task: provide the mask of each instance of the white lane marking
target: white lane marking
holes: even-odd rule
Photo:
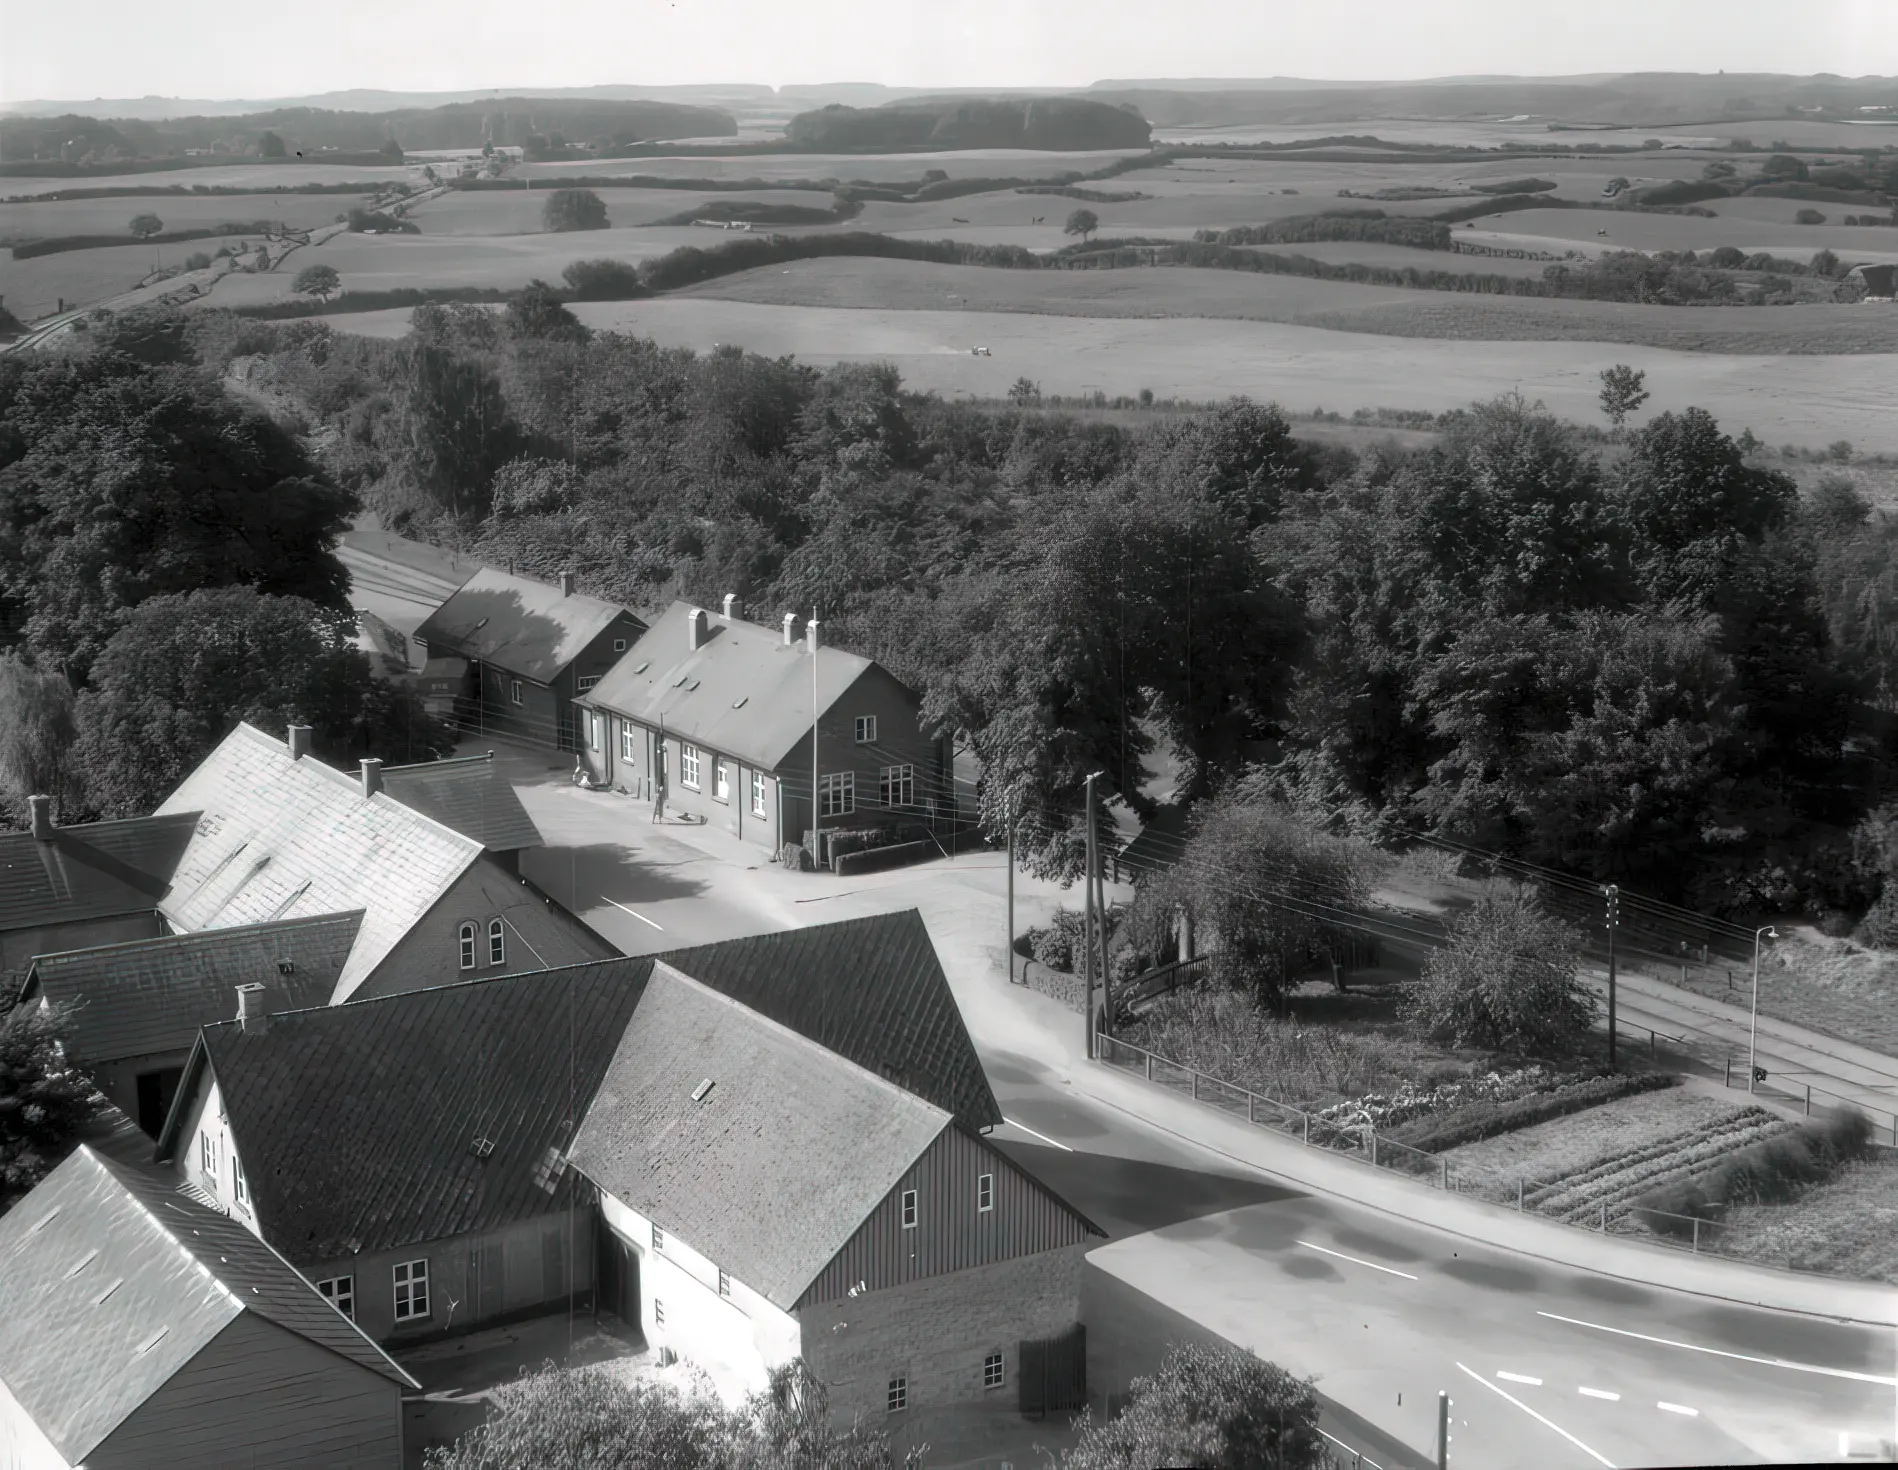
[[[1593,1323],[1538,1310],[1537,1315],[1556,1321],[1658,1344],[1746,1362],[1891,1387],[1898,1387],[1898,1378],[1773,1358],[1760,1357],[1702,1346]]]
[[[1014,1120],[1004,1117],[1004,1123],[1064,1151],[1074,1151],[1071,1147]]]
[[[1561,1427],[1463,1364],[1457,1361],[1456,1366],[1467,1375],[1492,1392],[1497,1394],[1567,1440],[1609,1470],[1615,1470],[1613,1463]]]
[[[664,932],[662,927],[650,919],[623,904],[609,898],[607,902],[645,923],[657,930]]]
[[[1544,1382],[1541,1378],[1518,1374],[1504,1370],[1497,1370],[1495,1377],[1502,1380],[1532,1386],[1542,1386]]]
[[[1657,1401],[1657,1409],[1689,1417],[1698,1417],[1699,1411],[1690,1407],[1665,1401]]]
[[[1305,1240],[1298,1240],[1297,1244],[1346,1261],[1414,1281],[1420,1279],[1412,1274],[1373,1262],[1345,1254]]]
[[[1354,1470],[1356,1465],[1360,1463],[1369,1470],[1383,1470],[1383,1467],[1342,1440],[1319,1427],[1317,1432],[1353,1457]]]
[[[1584,1396],[1610,1401],[1619,1401],[1620,1397],[1619,1393],[1583,1386],[1577,1391]]]

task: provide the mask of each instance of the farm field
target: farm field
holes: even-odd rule
[[[551,188],[509,190],[453,191],[416,205],[407,215],[425,234],[470,236],[543,233],[542,216]],[[612,228],[638,227],[712,202],[727,203],[745,201],[830,209],[836,201],[828,191],[802,190],[765,190],[754,193],[736,192],[708,195],[686,190],[611,188],[599,191]]]
[[[246,222],[261,219],[280,221],[295,229],[309,229],[333,221],[352,207],[365,207],[369,195],[309,195],[265,193],[254,195],[192,195],[149,197],[122,197],[0,204],[0,240],[22,240],[90,234],[124,234],[128,244],[133,243],[127,227],[132,217],[144,213],[158,214],[167,230],[210,227],[225,221]]]
[[[327,165],[319,163],[262,161],[130,174],[75,177],[37,177],[0,175],[0,198],[17,199],[80,188],[91,190],[185,187],[230,188],[264,191],[296,188],[302,185],[364,184],[369,189],[397,181],[414,185],[421,181],[421,165]],[[145,196],[148,202],[166,196]]]
[[[928,152],[867,155],[802,153],[690,157],[659,156],[521,165],[513,175],[555,180],[582,174],[595,176],[638,175],[726,179],[863,179],[880,182],[917,180],[928,169],[941,169],[952,178],[1003,176],[1042,177],[1065,171],[1090,172],[1140,150],[1114,150],[1074,153],[995,149],[935,153]]]
[[[839,361],[890,360],[915,390],[1001,399],[1018,376],[1028,376],[1049,393],[1131,395],[1148,386],[1159,396],[1208,401],[1243,393],[1297,410],[1381,407],[1441,411],[1517,389],[1563,416],[1586,422],[1598,418],[1599,370],[1617,360],[1647,371],[1653,411],[1705,406],[1732,430],[1748,427],[1771,442],[1819,444],[1846,437],[1863,452],[1898,452],[1898,427],[1889,410],[1890,360],[1843,356],[1736,356],[1581,343],[1474,343],[1391,338],[1273,323],[1193,319],[1141,320],[928,310],[789,309],[702,298],[577,304],[571,309],[588,325],[705,351],[722,342],[770,355],[793,354],[818,366]],[[406,309],[328,316],[334,330],[397,338],[408,330]],[[971,357],[975,344],[990,345],[993,356]]]
[[[1617,211],[1525,209],[1500,218],[1492,227],[1526,239],[1599,241],[1595,231],[1606,228],[1612,248],[1644,250],[1707,250],[1728,244],[1747,252],[1766,250],[1803,260],[1824,247],[1853,258],[1898,258],[1898,232],[1886,227],[1846,226],[1834,223],[1808,227],[1791,222],[1792,209],[1807,206],[1805,201],[1748,198],[1741,201],[1714,201],[1710,207],[1719,210],[1744,204],[1750,210],[1789,205],[1784,220],[1737,213],[1710,218]],[[1819,206],[1834,221],[1850,206]]]
[[[211,238],[156,247],[110,247],[57,253],[16,262],[0,255],[0,297],[13,314],[27,323],[53,312],[62,296],[68,305],[105,299],[133,289],[153,270],[155,254],[161,254],[164,265],[179,265],[192,253],[214,254],[221,245],[236,245],[237,237],[227,239]],[[271,280],[269,276],[245,279]]]

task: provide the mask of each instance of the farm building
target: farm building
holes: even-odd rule
[[[263,988],[262,1002],[275,1011],[327,1005],[364,918],[359,911],[202,931],[39,956],[30,966],[20,1000],[72,1008],[64,1039],[68,1055],[92,1076],[106,1097],[132,1117],[150,1138],[158,1135],[199,1030],[234,1016],[237,986],[255,984]]]
[[[1898,291],[1898,265],[1884,264],[1862,264],[1854,267],[1848,275],[1862,282],[1868,300],[1891,300]]]
[[[328,1304],[274,1251],[229,1219],[178,1192],[169,1182],[82,1145],[0,1221],[0,1279],[5,1282],[9,1309],[0,1315],[0,1463],[23,1470],[160,1470],[164,1467],[250,1464],[397,1469],[402,1465],[401,1393],[419,1385]]]
[[[579,697],[585,762],[592,777],[649,801],[662,784],[667,807],[702,817],[768,849],[799,841],[814,825],[830,830],[895,822],[923,824],[952,814],[950,746],[921,728],[919,696],[870,659],[821,645],[815,622],[799,634],[797,617],[786,614],[780,630],[744,622],[728,596],[719,615],[676,601],[593,689]],[[818,712],[818,812],[811,813],[813,707]]]
[[[475,573],[430,614],[413,636],[426,650],[424,682],[438,681],[448,659],[466,660],[462,685],[455,698],[458,724],[564,749],[577,748],[572,699],[594,686],[647,627],[625,607],[573,592],[570,575],[554,586],[488,568]]]
[[[28,831],[0,833],[0,999],[13,993],[36,954],[156,936],[166,932],[158,908],[192,833],[197,813],[183,810],[157,816],[70,826],[55,825],[50,797],[29,797],[30,825]]]
[[[382,789],[404,805],[481,843],[485,851],[510,872],[519,873],[519,853],[542,844],[542,838],[511,784],[496,765],[491,750],[483,755],[385,767],[381,771]]]
[[[381,763],[366,758],[355,776],[332,768],[307,753],[307,728],[293,726],[286,742],[240,724],[159,809],[200,814],[159,911],[175,931],[190,932],[361,909],[363,918],[330,1000],[338,1002],[480,975],[512,973],[603,957],[610,948],[484,848],[483,838],[455,831],[383,790]],[[512,836],[495,840],[522,841],[523,813]]]

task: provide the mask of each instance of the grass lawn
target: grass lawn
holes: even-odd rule
[[[1763,959],[1760,972],[1759,999],[1761,1013],[1823,1032],[1898,1057],[1898,953],[1852,949],[1840,944],[1790,937]],[[1691,964],[1686,968],[1686,989],[1743,1007],[1750,1001],[1751,966],[1711,964],[1704,974],[1699,966]],[[1679,984],[1678,970],[1665,976]]]
[[[1874,1157],[1848,1167],[1841,1176],[1788,1205],[1749,1205],[1733,1208],[1718,1234],[1717,1245],[1722,1253],[1763,1264],[1830,1272],[1898,1285],[1898,1154],[1883,1150]]]

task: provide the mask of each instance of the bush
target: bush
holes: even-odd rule
[[[72,1150],[82,1126],[93,1115],[95,1091],[90,1081],[67,1061],[62,1045],[69,1016],[64,1010],[46,1011],[35,1005],[0,1014],[0,1213],[17,1197],[28,1192]]]
[[[1053,969],[1069,973],[1077,973],[1085,944],[1085,910],[1063,908],[1056,911],[1050,925],[1027,929],[1017,939],[1017,949],[1026,956]]]
[[[543,209],[543,228],[550,232],[566,232],[608,228],[608,216],[604,203],[595,192],[585,189],[559,189],[550,194]]]
[[[648,294],[640,279],[637,267],[630,262],[611,258],[601,258],[571,262],[563,271],[563,280],[575,299],[592,301],[631,299]]]
[[[1721,246],[1712,251],[1707,259],[1707,264],[1717,269],[1736,269],[1743,265],[1746,258],[1744,253],[1731,246]]]
[[[1795,222],[1802,225],[1818,225],[1826,222],[1826,216],[1820,211],[1810,208],[1802,208],[1795,213]]]
[[[1809,1123],[1730,1153],[1708,1174],[1648,1193],[1637,1202],[1636,1214],[1656,1234],[1690,1235],[1692,1219],[1719,1220],[1732,1205],[1782,1203],[1798,1199],[1806,1190],[1835,1176],[1846,1165],[1871,1153],[1872,1124],[1864,1114],[1850,1109],[1823,1123]]]
[[[1495,183],[1470,185],[1471,191],[1482,195],[1499,195],[1524,194],[1553,191],[1558,187],[1557,182],[1536,178],[1523,178]]]
[[[408,221],[384,212],[352,208],[346,216],[348,229],[352,232],[365,233],[420,233],[419,227]]]
[[[832,858],[855,852],[867,851],[908,842],[926,840],[930,835],[926,827],[915,824],[885,824],[880,826],[830,831],[826,839],[826,848]]]
[[[1319,215],[1287,218],[1262,224],[1204,233],[1213,237],[1202,242],[1229,246],[1336,241],[1359,241],[1397,244],[1423,249],[1448,251],[1451,247],[1451,231],[1449,225],[1440,221],[1409,216],[1388,216],[1381,210],[1338,210]]]

